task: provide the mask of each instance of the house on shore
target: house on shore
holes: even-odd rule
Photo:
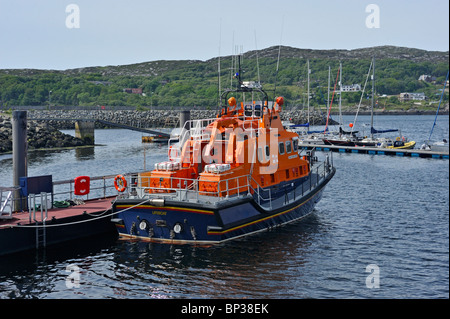
[[[425,93],[410,93],[404,92],[406,93],[400,93],[399,98],[399,100],[403,102],[406,101],[414,100],[423,101],[427,99],[427,98],[425,95]]]

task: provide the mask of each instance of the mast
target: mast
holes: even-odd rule
[[[338,94],[340,95],[339,102],[339,125],[341,126],[343,125],[343,121],[341,108],[342,92],[342,63],[340,63],[340,74],[339,89],[340,93]]]
[[[329,105],[330,91],[330,80],[331,72],[331,68],[329,65],[328,80],[328,90],[327,105],[327,109],[329,109]]]
[[[310,114],[310,71],[311,73],[309,62],[309,58],[307,61],[307,78],[308,82],[307,91],[307,105],[308,111],[307,116],[308,130],[309,132]]]
[[[373,56],[372,61],[373,66],[372,81],[372,99],[371,116],[371,137],[373,140],[373,117],[374,107],[375,89],[375,59]]]
[[[445,90],[449,75],[449,71],[448,71],[445,82],[444,83],[444,87],[442,91],[441,98],[440,96],[440,101],[437,109],[436,114],[432,128],[430,132],[430,134],[428,140],[431,140],[431,138],[434,128],[436,124],[436,121],[438,116],[441,103],[442,102]]]

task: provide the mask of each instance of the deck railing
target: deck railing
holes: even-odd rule
[[[34,208],[31,206],[42,206],[50,208],[54,208],[54,204],[59,201],[76,200],[83,201],[93,199],[118,196],[120,194],[116,189],[114,185],[114,179],[117,175],[106,175],[102,176],[90,177],[90,190],[89,194],[81,196],[74,195],[75,179],[56,181],[53,182],[53,189],[52,193],[48,193],[45,200],[41,199],[44,198],[38,194],[31,194],[27,197],[22,197],[18,194],[21,188],[22,187],[0,187],[0,217],[6,218],[10,217],[13,211],[24,211],[32,209]],[[128,173],[122,175],[130,180],[131,176],[135,176],[139,173]]]
[[[78,199],[85,200],[118,196],[126,197],[135,196],[146,198],[157,196],[173,198],[179,200],[214,203],[251,195],[260,206],[266,209],[272,209],[296,200],[301,196],[305,196],[310,192],[331,173],[333,165],[332,152],[331,157],[327,154],[325,162],[320,163],[316,162],[312,165],[308,178],[285,194],[283,200],[278,196],[275,200],[271,188],[264,188],[250,175],[242,175],[219,181],[207,181],[212,185],[217,184],[214,191],[199,188],[199,179],[191,179],[175,177],[165,179],[170,179],[170,187],[150,187],[150,181],[150,177],[140,177],[138,173],[128,173],[122,175],[127,179],[128,187],[124,193],[119,193],[114,186],[114,179],[117,175],[110,175],[91,177],[90,190],[89,195],[79,196],[74,195],[74,179],[58,181],[53,182],[53,192],[46,199],[46,208],[48,200],[52,206],[55,201],[61,201]],[[11,216],[15,201],[19,201],[31,203],[31,199],[15,198],[15,194],[19,191],[21,187],[0,187],[0,217],[7,218]],[[41,200],[42,196],[33,196],[33,205],[42,205]],[[148,187],[138,187],[143,185],[149,185]]]
[[[136,196],[143,198],[148,198],[156,196],[184,201],[190,201],[202,203],[217,203],[241,197],[250,194],[261,207],[271,210],[297,200],[300,196],[302,197],[314,190],[316,186],[326,179],[331,172],[333,163],[327,155],[326,160],[321,163],[316,163],[312,165],[308,177],[301,183],[296,186],[282,198],[274,198],[271,188],[264,188],[250,175],[242,175],[219,181],[211,181],[196,179],[192,179],[176,177],[164,177],[161,183],[164,181],[164,185],[156,186],[151,186],[150,182],[151,176],[139,177],[137,176],[129,178],[137,178],[137,186],[131,190],[130,194]],[[215,186],[213,191],[199,188],[199,182],[205,182]]]

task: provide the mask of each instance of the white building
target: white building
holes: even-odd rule
[[[356,92],[361,90],[361,85],[359,84],[354,84],[350,85],[342,85],[341,90],[343,92]]]
[[[400,93],[399,100],[402,101],[419,100],[426,100],[427,98],[425,95],[425,93],[408,93],[404,92],[406,93]]]
[[[421,75],[418,80],[420,81],[431,82],[436,81],[436,77],[435,76],[427,75],[423,74],[425,75]]]

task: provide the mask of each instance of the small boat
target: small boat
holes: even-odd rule
[[[237,89],[224,91],[221,97],[221,107],[216,118],[187,121],[177,143],[169,146],[169,156],[167,161],[156,163],[153,171],[140,173],[126,180],[123,176],[116,176],[116,185],[121,194],[113,201],[114,223],[121,238],[176,244],[217,244],[266,230],[302,219],[312,213],[315,206],[321,199],[325,187],[335,174],[332,157],[328,155],[320,163],[313,150],[302,154],[298,146],[299,135],[283,128],[280,115],[284,101],[281,97],[269,103],[268,95],[257,82],[241,82],[238,74],[238,84]]]
[[[416,142],[414,141],[408,141],[405,139],[398,138],[394,141],[391,141],[385,142],[378,147],[382,147],[390,149],[413,149],[415,146]]]

